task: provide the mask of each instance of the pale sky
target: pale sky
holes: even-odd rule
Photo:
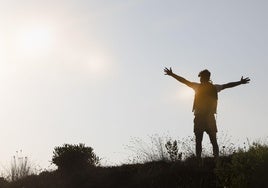
[[[168,134],[175,139],[193,135],[193,117],[192,110],[193,91],[170,77],[164,75],[163,67],[172,67],[174,72],[191,81],[199,82],[197,74],[204,69],[210,69],[214,83],[220,84],[240,80],[241,76],[250,77],[252,83],[220,92],[217,119],[219,132],[228,133],[234,141],[243,142],[248,140],[266,139],[268,135],[267,115],[268,97],[267,77],[268,61],[268,21],[268,2],[264,0],[206,0],[202,1],[176,0],[22,0],[0,0],[0,146],[1,150],[0,161],[1,166],[8,164],[16,151],[20,150],[34,162],[44,167],[48,166],[54,147],[65,143],[72,144],[84,143],[92,147],[97,155],[112,164],[124,162],[127,156],[125,147],[134,136],[145,139],[152,134]]]

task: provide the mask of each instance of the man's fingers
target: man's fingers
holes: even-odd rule
[[[243,78],[243,75],[241,78],[241,83],[249,83],[250,80],[249,77]]]
[[[171,75],[172,74],[172,70],[170,66],[170,68],[165,67],[164,69],[165,75]]]
[[[168,76],[168,70],[169,72],[168,68],[165,67],[164,71],[166,76],[167,74]]]

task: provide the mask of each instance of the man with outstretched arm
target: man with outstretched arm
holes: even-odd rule
[[[240,85],[249,83],[250,79],[241,77],[240,81],[227,83],[221,85],[213,84],[210,78],[211,73],[207,70],[201,71],[198,76],[200,77],[200,83],[191,82],[184,78],[173,73],[172,69],[165,68],[164,70],[165,74],[170,76],[174,78],[180,82],[192,88],[195,92],[193,107],[194,116],[194,129],[196,144],[196,154],[197,158],[201,159],[203,133],[206,132],[209,136],[211,143],[213,147],[213,154],[216,159],[219,155],[219,149],[216,136],[217,130],[215,115],[217,111],[218,92],[225,89],[235,87]]]

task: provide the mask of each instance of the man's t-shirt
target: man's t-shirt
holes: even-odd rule
[[[195,97],[193,106],[193,110],[194,114],[214,114],[216,113],[217,105],[217,100],[218,98],[217,93],[221,91],[223,88],[223,86],[221,85],[209,83],[203,84],[193,82],[188,86],[195,90]]]

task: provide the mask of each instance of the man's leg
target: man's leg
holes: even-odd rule
[[[216,136],[216,132],[215,131],[211,131],[210,133],[209,131],[209,136],[211,143],[213,147],[213,154],[215,158],[219,157],[219,149]]]
[[[202,147],[203,132],[204,131],[195,131],[196,148],[196,154],[197,158],[201,159]]]

